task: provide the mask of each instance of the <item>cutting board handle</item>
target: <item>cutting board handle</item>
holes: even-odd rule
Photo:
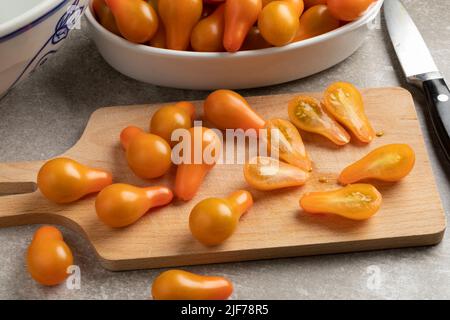
[[[34,202],[37,197],[41,197],[37,191],[32,193],[23,194],[17,195],[5,196],[1,196],[0,216],[0,227],[8,227],[22,225],[46,223],[50,223],[49,216],[51,215],[44,213],[39,213],[40,211]]]
[[[32,162],[12,163],[0,163],[0,196],[28,193],[33,192],[37,189],[36,180],[37,173],[39,169],[43,164],[43,161],[36,161]]]
[[[42,224],[52,224],[64,226],[74,230],[83,232],[75,222],[69,217],[60,214],[64,209],[64,207],[52,203],[42,196],[39,191],[30,193],[6,196],[1,196],[0,217],[0,228],[23,225]]]
[[[37,172],[45,161],[36,161],[34,162],[10,163],[0,163],[0,197],[1,201],[0,212],[0,227],[7,227],[11,226],[44,223],[51,223],[55,222],[55,214],[49,214],[49,212],[53,212],[49,205],[37,190],[36,180]]]
[[[59,205],[54,203],[43,197],[37,188],[36,177],[39,170],[46,161],[32,161],[34,162],[10,163],[0,163],[0,228],[5,227],[36,224],[54,224],[64,226],[82,233],[84,232],[75,221],[62,213],[69,210],[77,210],[75,204],[69,209],[67,205]]]

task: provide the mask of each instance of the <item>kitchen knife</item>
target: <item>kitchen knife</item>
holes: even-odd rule
[[[385,0],[384,5],[384,13],[388,31],[397,55],[408,82],[418,87],[424,91],[429,109],[432,124],[448,161],[450,162],[450,91],[442,75],[439,71],[422,36],[405,8],[399,0]]]

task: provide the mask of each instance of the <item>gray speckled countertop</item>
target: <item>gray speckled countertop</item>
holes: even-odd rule
[[[63,152],[75,143],[81,134],[90,114],[97,108],[105,106],[201,99],[206,96],[206,92],[187,91],[156,87],[134,81],[118,73],[104,62],[89,37],[84,22],[81,30],[75,30],[58,54],[35,74],[19,85],[0,101],[0,162],[42,159],[53,157]],[[185,269],[200,273],[226,275],[236,284],[233,298],[247,299],[369,299],[450,298],[450,238],[447,234],[443,242],[435,247],[405,249],[360,253],[190,267]],[[74,252],[76,263],[81,267],[81,289],[69,291],[64,285],[53,288],[45,288],[35,283],[24,269],[24,253],[37,226],[26,226],[0,229],[0,299],[145,299],[149,297],[152,280],[162,270],[154,270],[114,273],[104,270],[98,262],[89,244],[79,234],[63,228],[65,239]],[[414,96],[432,161],[434,171],[446,212],[450,212],[450,167],[439,160],[442,156],[436,147],[436,138],[427,132],[423,115],[424,99],[420,92],[405,84],[382,22],[382,27],[371,32],[363,47],[345,62],[331,69],[306,79],[272,87],[243,91],[242,95],[262,95],[303,91],[319,91],[332,81],[343,80],[354,82],[358,87],[402,86],[411,90]],[[449,0],[403,0],[426,39],[438,65],[444,74],[450,77],[450,25],[448,21]],[[372,282],[374,273],[379,275],[379,282]]]

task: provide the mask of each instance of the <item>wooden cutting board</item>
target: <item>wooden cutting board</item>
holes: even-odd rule
[[[94,208],[95,194],[70,205],[56,205],[43,198],[39,191],[23,194],[16,194],[35,190],[36,173],[44,161],[0,164],[0,194],[10,194],[0,197],[0,227],[39,223],[64,225],[81,233],[90,241],[104,267],[111,270],[124,270],[200,264],[334,253],[438,244],[443,237],[446,221],[417,118],[412,98],[408,92],[400,88],[384,88],[363,90],[367,113],[377,131],[385,131],[384,135],[369,145],[350,144],[340,149],[319,136],[301,132],[314,163],[314,173],[305,187],[266,193],[251,190],[243,180],[242,165],[217,165],[207,177],[199,193],[192,201],[185,203],[178,201],[167,207],[150,212],[135,224],[125,229],[115,230],[103,225],[97,218]],[[299,209],[299,199],[304,192],[337,188],[336,177],[342,169],[374,148],[390,143],[409,143],[416,152],[417,160],[414,170],[404,181],[394,184],[376,183],[384,198],[381,211],[373,218],[364,222],[349,221],[338,217],[306,214]],[[145,181],[135,177],[129,169],[118,141],[119,132],[126,126],[133,124],[147,129],[151,115],[160,105],[137,106],[102,108],[93,113],[84,133],[76,145],[63,155],[82,163],[111,170],[116,182],[125,182],[142,186],[161,184],[173,187],[175,168],[164,178],[153,181]],[[222,197],[240,188],[248,188],[254,195],[255,205],[242,219],[235,234],[221,246],[210,248],[204,247],[191,236],[188,226],[188,217],[192,207],[206,197]],[[248,101],[265,118],[279,117],[287,119],[287,103],[295,94],[274,96],[249,97]],[[329,183],[319,183],[320,177],[328,177]],[[200,115],[202,102],[195,102]],[[310,94],[320,98],[321,94]]]

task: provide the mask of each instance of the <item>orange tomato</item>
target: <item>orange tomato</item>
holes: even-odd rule
[[[202,1],[208,5],[213,6],[219,5],[225,2],[227,0],[204,0]]]
[[[190,157],[178,166],[175,182],[175,193],[177,197],[185,201],[192,199],[196,194],[207,174],[214,166],[221,147],[221,142],[215,132],[210,129],[202,127],[194,127],[189,130],[190,141],[182,141],[181,144],[183,147],[183,153],[187,151],[186,148],[190,150]],[[200,159],[197,159],[196,154],[200,155]],[[208,159],[205,157],[210,157],[213,159]]]
[[[244,169],[244,177],[248,184],[257,190],[267,191],[291,187],[296,187],[304,185],[309,176],[309,173],[297,167],[279,161],[273,158],[263,157],[258,157],[245,164]]]
[[[304,4],[306,9],[310,8],[311,7],[318,5],[325,5],[327,4],[327,0],[304,0]]]
[[[203,276],[180,270],[170,270],[164,272],[157,277],[153,283],[152,288],[152,295],[154,300],[225,300],[233,293],[233,286],[230,281],[222,277]]]
[[[271,43],[270,45],[262,36],[258,28],[256,27],[252,27],[249,31],[245,40],[240,50],[242,51],[263,49],[271,47]]]
[[[122,145],[126,151],[126,156],[128,164],[131,170],[138,176],[145,179],[153,179],[163,176],[171,168],[171,147],[164,139],[154,134],[145,133],[142,129],[131,126],[124,129],[121,133],[120,138]]]
[[[281,0],[292,4],[296,9],[296,10],[298,17],[300,17],[304,10],[305,5],[304,4],[304,0]],[[277,1],[275,0],[262,0],[262,4],[263,8],[267,6],[270,2]]]
[[[329,8],[332,15],[336,18],[343,21],[352,21],[357,19],[367,11],[370,6],[375,0],[327,0],[327,4]]]
[[[227,0],[225,3],[225,24],[223,44],[224,48],[229,52],[237,52],[241,47],[249,31],[258,19],[258,16],[262,9],[262,0]]]
[[[235,92],[230,90],[217,90],[210,94],[204,102],[204,114],[207,120],[211,122],[216,127],[223,130],[228,129],[241,129],[245,130],[252,129],[258,130],[263,128],[266,122],[251,108],[246,100],[242,96]]]
[[[288,163],[298,167],[306,171],[311,171],[312,169],[311,161],[306,152],[302,138],[295,126],[291,122],[281,119],[272,119],[267,121],[265,127],[267,130],[267,141],[269,152],[276,150],[280,158]]]
[[[98,195],[95,202],[95,206],[97,215],[100,220],[107,225],[114,228],[121,228],[133,224],[151,209],[157,207],[166,205],[172,201],[173,197],[172,191],[166,187],[156,186],[144,188],[140,188],[125,184],[113,184],[102,190]]]
[[[300,205],[305,212],[316,214],[332,214],[353,220],[364,220],[368,219],[378,212],[382,202],[382,197],[378,190],[373,186],[368,184],[354,184],[337,190],[322,192],[314,192],[306,194],[300,199]]]
[[[227,198],[223,199],[217,198],[212,198],[206,199],[198,203],[192,210],[189,219],[189,224],[192,235],[203,244],[207,246],[213,246],[221,244],[233,234],[236,228],[240,218],[253,204],[253,200],[252,196],[248,191],[240,190],[232,194]]]
[[[258,20],[258,27],[262,35],[266,41],[275,46],[283,46],[293,41],[299,27],[299,16],[296,7],[291,3],[284,1],[274,1],[265,6],[260,14]]]
[[[210,3],[206,1],[203,1],[203,7],[202,18],[205,18],[209,16],[217,9],[218,3]]]
[[[104,6],[108,7],[107,6],[105,0],[93,0],[92,2],[92,6],[95,14],[97,18],[98,18]]]
[[[174,105],[165,106],[156,111],[153,116],[150,123],[150,132],[163,138],[168,143],[173,147],[177,142],[172,140],[172,134],[175,130],[180,129],[188,129],[192,127],[192,122],[195,115],[195,106],[190,102],[184,102],[179,102]]]
[[[94,0],[93,3],[93,8],[97,18],[100,24],[109,31],[117,35],[120,35],[120,32],[118,28],[113,14],[109,7],[106,5],[105,0]]]
[[[327,110],[331,114],[343,125],[347,128],[355,135],[357,139],[364,143],[369,143],[374,139],[375,133],[365,113],[363,99],[361,94],[356,87],[349,83],[341,82],[337,82],[328,87],[324,95],[324,105]]]
[[[161,22],[158,27],[157,33],[154,36],[149,42],[148,45],[157,48],[165,49],[167,48],[166,41],[166,34],[164,26]]]
[[[383,146],[374,150],[364,157],[343,170],[339,177],[339,182],[343,184],[349,184],[368,179],[374,179],[383,181],[394,182],[401,180],[409,174],[413,168],[415,163],[415,154],[411,147],[405,144],[392,144]]]
[[[203,6],[202,0],[159,0],[158,3],[159,14],[164,24],[166,32],[167,49],[180,50],[187,50],[189,45],[192,31],[195,26],[202,16]]]
[[[191,46],[195,51],[204,52],[219,52],[224,51],[223,43],[224,23],[224,17],[225,5],[220,5],[212,14],[205,18],[199,21],[197,25],[194,28],[191,35]]]
[[[34,280],[45,286],[53,286],[62,283],[68,276],[68,269],[73,263],[73,256],[71,250],[64,241],[61,232],[56,228],[49,226],[43,226],[37,230],[30,245],[29,245],[26,257],[28,271]]]
[[[299,26],[296,36],[295,35],[294,41],[299,41],[307,39],[321,35],[336,29],[340,27],[340,21],[332,16],[327,6],[325,5],[316,5],[306,10],[304,14],[300,17]]]
[[[151,5],[144,1],[140,0],[105,0],[111,10],[117,24],[118,29],[124,38],[132,42],[139,43],[144,43],[149,41],[156,33],[158,29],[159,20],[157,14]]]
[[[147,1],[153,8],[153,10],[154,8],[157,13],[158,11],[158,0],[147,0]]]
[[[80,199],[88,194],[98,192],[112,183],[112,174],[103,170],[91,168],[83,165],[73,160],[66,158],[56,158],[45,163],[40,170],[37,177],[37,184],[40,191],[47,199],[60,204],[73,202]]]
[[[322,135],[337,145],[344,145],[350,142],[350,136],[335,120],[331,118],[321,105],[320,101],[314,98],[305,96],[298,96],[290,101],[288,108],[289,118],[296,127],[302,130]]]

